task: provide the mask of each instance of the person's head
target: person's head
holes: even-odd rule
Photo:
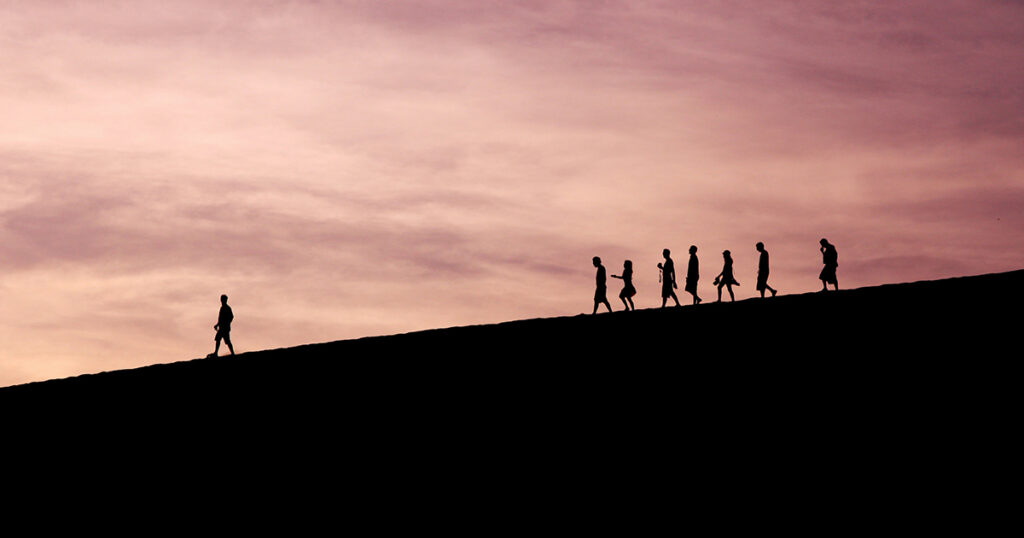
[[[594,256],[592,262],[593,260],[593,265],[596,267],[600,266],[601,262],[600,258],[596,256]]]
[[[755,246],[757,251],[760,252],[764,250],[764,246],[763,242],[757,242]]]
[[[226,304],[229,296],[222,294],[220,298],[220,300],[222,304]]]
[[[822,238],[819,243],[823,247],[828,245],[829,244],[826,238]]]
[[[695,245],[691,245],[689,248],[689,252],[690,254],[694,254],[697,252],[697,248]]]
[[[724,249],[723,254],[724,259],[731,259],[731,254],[729,250],[725,250]]]
[[[624,261],[624,267],[630,269],[632,268],[632,264],[631,260],[628,260],[628,259]]]
[[[667,259],[670,257],[670,250],[666,248],[666,249],[663,250],[663,257]]]

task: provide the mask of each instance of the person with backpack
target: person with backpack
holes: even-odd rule
[[[819,276],[823,284],[822,292],[827,291],[827,285],[831,283],[837,291],[838,289],[838,283],[836,271],[838,266],[838,255],[835,246],[830,243],[823,237],[820,241],[820,252],[822,253],[824,266]]]

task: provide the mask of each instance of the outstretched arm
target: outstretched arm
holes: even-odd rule
[[[624,277],[617,275],[612,274],[614,275],[610,275],[610,277],[614,278],[621,279]]]

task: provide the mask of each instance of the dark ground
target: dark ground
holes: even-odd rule
[[[951,504],[976,514],[1010,501],[991,492],[1020,471],[1007,466],[1020,449],[1020,333],[1024,270],[1007,273],[668,309],[520,321],[309,345],[88,375],[0,389],[0,408],[9,419],[32,417],[39,426],[86,428],[100,445],[156,436],[185,453],[258,455],[260,472],[314,474],[339,484],[359,484],[366,495],[392,495],[397,487],[411,494],[447,498],[480,511],[497,489],[530,505],[530,511],[589,510],[576,504],[582,497],[590,500],[589,524],[617,509],[701,511],[702,522],[720,515],[724,531],[740,519],[751,525],[798,521],[812,532],[822,517],[843,528],[878,531],[878,518],[888,515],[953,518]],[[949,528],[976,531],[988,523],[949,520]],[[646,521],[641,515],[623,528],[641,532]],[[740,516],[730,510],[730,503],[746,506]],[[861,508],[872,524],[853,517]]]

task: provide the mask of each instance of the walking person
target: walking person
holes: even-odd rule
[[[760,293],[761,298],[764,298],[766,290],[770,291],[773,298],[777,295],[777,290],[770,287],[767,283],[769,272],[769,256],[762,242],[756,243],[756,249],[760,254],[759,259],[756,288]]]
[[[614,278],[623,280],[623,288],[619,295],[627,311],[631,310],[635,310],[635,305],[633,304],[632,297],[636,295],[636,290],[632,282],[633,269],[631,260],[625,260],[622,275],[610,275]]]
[[[662,273],[662,298],[663,296],[662,309],[666,306],[667,300],[670,296],[675,302],[675,306],[681,306],[674,290],[678,288],[674,268],[674,263],[670,256],[670,249],[663,249],[663,256],[665,260],[664,266],[661,262],[657,264]]]
[[[725,250],[723,253],[724,262],[722,272],[715,278],[714,283],[718,289],[718,302],[721,302],[722,287],[726,287],[730,296],[731,301],[735,301],[732,285],[739,285],[738,281],[735,280],[733,274],[733,261],[729,250]]]
[[[822,253],[824,266],[819,276],[824,288],[820,291],[827,291],[827,285],[831,283],[837,291],[839,289],[836,271],[838,264],[838,255],[835,246],[831,244],[824,237],[820,241],[820,252]]]
[[[231,324],[233,320],[233,313],[231,307],[227,305],[228,295],[221,295],[220,299],[222,304],[218,316],[218,321],[214,328],[217,331],[215,337],[215,351],[208,356],[208,358],[213,358],[218,356],[221,340],[223,339],[230,351],[231,355],[235,355],[230,337]]]
[[[610,313],[612,310],[606,296],[606,271],[599,257],[595,256],[592,261],[595,268],[597,268],[596,279],[596,289],[594,299],[594,308],[592,314],[596,314],[599,304],[604,304]]]
[[[684,291],[689,292],[692,296],[694,305],[698,304],[702,301],[697,294],[697,285],[699,278],[699,263],[696,254],[698,248],[692,244],[689,248],[689,258]]]

